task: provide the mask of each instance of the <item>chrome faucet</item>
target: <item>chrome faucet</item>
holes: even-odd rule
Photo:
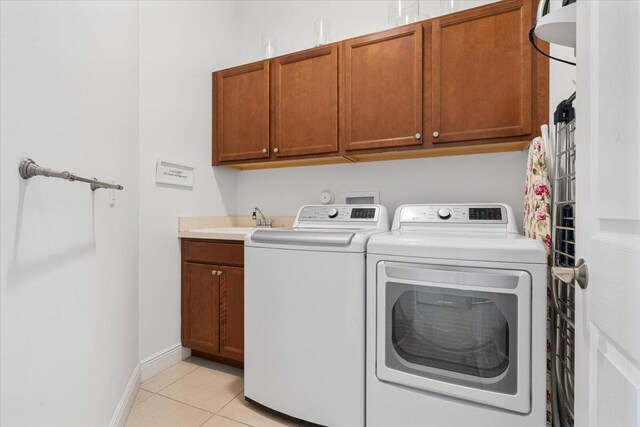
[[[252,219],[256,222],[256,226],[259,227],[264,227],[271,228],[273,223],[273,219],[267,218],[258,207],[255,207],[253,212],[252,215]]]

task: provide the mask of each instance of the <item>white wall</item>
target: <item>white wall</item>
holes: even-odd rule
[[[549,102],[550,114],[550,127],[553,131],[553,115],[558,104],[569,97],[576,89],[575,80],[576,82],[576,67],[553,60],[550,60],[550,98]],[[576,62],[574,49],[557,45],[551,45],[550,54],[555,57],[572,62]]]
[[[298,1],[281,0],[277,1],[246,0],[236,2],[237,30],[234,58],[235,65],[237,65],[262,59],[261,34],[271,34],[276,36],[276,54],[280,55],[314,47],[314,21],[325,18],[330,24],[330,41],[337,41],[378,31],[388,29],[388,2],[379,0],[332,0]],[[441,15],[441,2],[437,0],[421,0],[420,5],[421,20]],[[490,3],[497,0],[464,0],[459,2],[461,8],[468,8]]]
[[[380,203],[386,206],[392,216],[397,206],[406,203],[504,202],[512,205],[521,225],[525,162],[525,153],[510,153],[477,155],[381,162],[304,167],[243,172],[238,181],[238,212],[249,214],[254,206],[260,206],[266,215],[293,215],[302,204],[319,203],[319,195],[322,190],[331,189],[339,200],[341,192],[380,190]]]
[[[550,128],[553,132],[553,115],[558,104],[569,97],[576,89],[575,80],[576,82],[576,67],[571,65],[562,63],[554,60],[550,60],[550,98],[549,102],[550,114]],[[551,44],[550,49],[551,56],[566,60],[572,62],[576,63],[575,50],[572,48]],[[561,7],[561,0],[551,0],[551,10],[555,10]]]
[[[0,185],[1,377],[1,425],[6,426],[107,426],[138,360],[137,278],[138,269],[138,4],[125,2],[1,2],[1,82]],[[17,175],[18,162],[27,155],[45,166],[67,169],[78,174],[113,179],[125,186],[114,208],[109,207],[107,190],[90,191],[88,184],[39,177],[25,182]]]
[[[172,2],[140,2],[140,290],[140,355],[143,359],[170,346],[180,343],[180,254],[177,236],[177,217],[195,215],[234,215],[236,207],[236,171],[225,168],[211,168],[211,71],[232,66],[233,53],[240,47],[234,44],[236,23],[233,2]],[[195,183],[193,191],[155,184],[155,162],[160,159],[173,161],[195,167]]]

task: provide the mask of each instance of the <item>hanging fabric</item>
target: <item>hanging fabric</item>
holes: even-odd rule
[[[525,189],[525,218],[524,222],[525,236],[531,238],[539,240],[545,245],[548,255],[551,253],[551,194],[546,155],[543,141],[541,137],[537,137],[531,142],[527,163],[527,169]]]
[[[551,226],[551,187],[549,177],[549,167],[545,141],[537,136],[530,145],[527,163],[527,168],[525,188],[524,225],[525,237],[539,240],[544,244],[550,261],[552,239]],[[548,278],[547,283],[547,391],[546,399],[547,405],[547,426],[551,426],[552,420],[551,395],[551,340],[552,336],[551,295],[550,281]]]

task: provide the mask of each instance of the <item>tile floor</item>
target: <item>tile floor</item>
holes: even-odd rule
[[[190,357],[143,382],[140,386],[125,427],[265,427],[288,426],[299,427],[308,425],[257,406],[245,401],[243,393],[243,371],[201,359]]]

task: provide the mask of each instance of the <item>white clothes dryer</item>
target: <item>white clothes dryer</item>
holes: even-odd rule
[[[405,205],[397,208],[391,232],[374,235],[367,245],[367,307],[366,420],[368,427],[515,427],[544,427],[546,415],[546,301],[547,260],[545,249],[540,242],[519,236],[512,208],[503,204],[459,204],[455,205]]]

